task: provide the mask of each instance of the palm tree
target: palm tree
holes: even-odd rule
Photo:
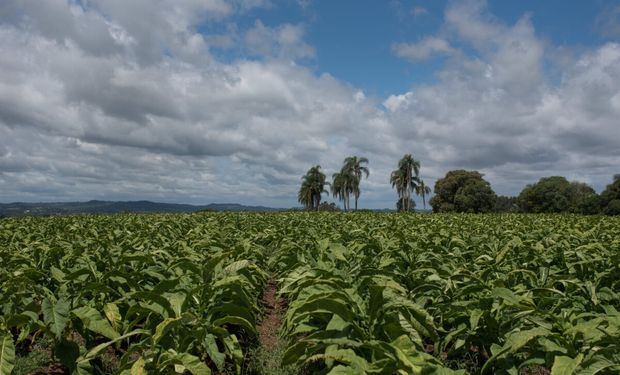
[[[355,211],[358,207],[358,200],[361,193],[359,185],[362,178],[362,174],[366,174],[365,175],[367,179],[369,175],[369,171],[368,167],[362,164],[368,164],[368,159],[364,157],[352,156],[345,158],[343,167],[342,169],[347,171],[356,177],[353,181],[352,191],[355,197]]]
[[[398,201],[400,203],[404,201],[405,193],[405,176],[403,172],[399,169],[392,171],[390,177],[390,181],[393,189],[395,187],[399,198]],[[404,208],[402,204],[401,205],[397,205],[398,211],[402,211]]]
[[[429,186],[425,185],[424,181],[420,178],[417,178],[417,181],[416,194],[422,197],[423,201],[424,209],[426,208],[425,205],[425,197],[429,194],[431,193],[431,189]]]
[[[333,197],[338,197],[340,201],[343,201],[343,206],[345,211],[349,209],[349,195],[355,191],[356,177],[343,168],[340,173],[334,173],[332,176],[332,181],[331,188]]]
[[[302,184],[300,189],[298,193],[298,201],[302,204],[303,204],[306,209],[308,209],[312,208],[313,203],[311,185],[307,179],[306,181],[306,177],[305,175],[302,179]]]
[[[333,173],[332,178],[331,191],[334,198],[338,198],[340,202],[345,200],[345,196],[344,181],[343,176],[339,173]],[[344,209],[346,212],[346,202],[342,205],[344,205]]]
[[[308,209],[314,209],[318,210],[320,203],[322,193],[328,193],[325,189],[325,184],[330,185],[326,180],[325,174],[320,171],[321,167],[318,165],[309,169],[305,176],[302,177],[302,184],[298,194],[298,201],[303,204]]]
[[[409,212],[411,208],[411,193],[417,191],[418,187],[420,163],[419,161],[415,160],[411,154],[406,154],[399,162],[398,169],[393,171],[391,175],[390,180],[392,187],[397,189],[397,193],[402,200],[402,208],[405,212]]]
[[[405,199],[404,197],[400,197],[398,200],[396,205],[397,211],[402,212],[404,212],[404,205]],[[411,211],[415,206],[415,202],[412,200],[414,199],[409,199],[409,200],[408,206]]]

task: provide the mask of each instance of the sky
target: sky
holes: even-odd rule
[[[620,1],[540,0],[502,1],[366,0],[1,0],[0,5],[0,202],[28,201],[137,200],[199,204],[231,202],[278,207],[295,207],[301,176],[317,163],[329,177],[339,170],[345,157],[353,155],[369,158],[370,177],[361,182],[360,208],[394,208],[397,197],[388,180],[402,155],[410,153],[421,162],[421,176],[430,187],[452,169],[480,170],[498,195],[515,195],[542,177],[556,175],[588,183],[600,192],[620,170]]]

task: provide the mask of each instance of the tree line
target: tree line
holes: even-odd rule
[[[364,157],[351,156],[344,159],[343,164],[339,172],[333,174],[331,182],[327,181],[326,175],[321,170],[321,166],[317,165],[310,168],[302,178],[302,182],[298,194],[298,200],[307,210],[335,210],[335,206],[321,205],[322,193],[330,193],[342,203],[345,211],[350,210],[350,196],[354,197],[354,209],[358,210],[358,201],[361,194],[360,183],[363,177],[369,177],[368,159]],[[396,190],[398,195],[397,206],[398,211],[412,211],[415,206],[415,202],[412,198],[412,194],[420,195],[426,208],[426,198],[432,191],[420,177],[420,162],[410,154],[405,154],[400,160],[397,168],[390,174],[390,183]],[[325,188],[329,186],[330,192]]]
[[[564,177],[560,176],[543,177],[537,183],[526,185],[517,197],[497,196],[481,173],[474,171],[457,170],[448,172],[446,176],[436,182],[431,203],[434,212],[513,212],[536,213],[564,213],[620,215],[620,175],[615,175],[611,184],[607,185],[605,189],[600,195],[590,186],[585,183],[576,181],[570,182]]]
[[[484,179],[484,175],[477,171],[454,170],[448,172],[444,177],[437,180],[432,191],[434,194],[430,201],[433,212],[468,212],[475,213],[498,212],[555,213],[568,213],[620,215],[620,174],[615,175],[612,181],[600,195],[593,188],[585,183],[576,181],[570,182],[563,176],[553,176],[541,178],[538,182],[525,186],[518,196],[497,196],[489,182]],[[368,159],[364,157],[351,156],[344,159],[343,164],[339,172],[333,174],[331,183],[318,165],[312,167],[302,178],[302,183],[298,195],[298,200],[307,210],[338,210],[335,204],[321,203],[322,193],[330,193],[342,203],[345,211],[350,209],[350,196],[354,197],[354,209],[358,210],[358,201],[361,194],[360,183],[363,177],[369,177]],[[390,173],[390,182],[398,196],[396,207],[398,211],[405,212],[413,211],[415,204],[412,194],[420,196],[426,209],[426,197],[430,195],[431,189],[420,177],[420,161],[415,159],[411,154],[406,154],[399,160],[397,169]]]

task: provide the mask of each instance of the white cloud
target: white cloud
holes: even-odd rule
[[[600,14],[595,21],[595,27],[600,34],[606,37],[611,38],[618,40],[620,37],[620,5],[616,4],[615,5],[610,3],[605,8]]]
[[[315,53],[314,48],[310,46],[303,41],[304,31],[303,27],[299,25],[283,24],[276,28],[271,28],[266,26],[258,19],[252,28],[247,31],[245,37],[245,44],[249,52],[252,54],[265,57],[272,57],[285,58],[294,60],[314,57]]]
[[[422,160],[426,160],[433,178],[440,177],[447,170],[455,168],[481,169],[500,193],[518,193],[523,186],[543,176],[558,174],[590,181],[600,190],[610,180],[620,154],[620,131],[616,124],[620,114],[614,103],[620,91],[620,44],[609,43],[584,53],[569,63],[565,60],[558,63],[564,69],[559,84],[553,84],[545,73],[545,64],[554,65],[555,51],[536,36],[535,31],[526,15],[513,26],[501,23],[488,14],[482,1],[455,3],[446,10],[445,29],[450,30],[454,37],[475,50],[473,55],[450,60],[439,74],[437,83],[416,88],[404,94],[391,96],[383,103],[391,112],[391,119],[401,139],[410,139]]]
[[[397,43],[392,46],[393,51],[395,52],[397,56],[416,61],[425,60],[437,54],[450,55],[458,51],[451,47],[449,42],[443,38],[435,37],[427,37],[415,43]]]
[[[447,8],[442,34],[403,47],[403,57],[419,59],[440,53],[453,55],[437,73],[437,81],[380,99],[367,96],[363,91],[328,74],[319,75],[296,61],[315,57],[315,49],[304,41],[304,26],[289,24],[268,26],[258,21],[246,31],[233,24],[234,16],[254,6],[270,6],[268,2],[160,1],[156,7],[149,1],[91,1],[85,8],[59,0],[6,2],[0,17],[0,201],[25,200],[115,199],[147,199],[200,203],[228,201],[279,206],[294,206],[300,176],[312,165],[320,163],[329,175],[338,169],[345,156],[354,154],[370,158],[371,177],[363,182],[362,207],[392,207],[395,195],[388,184],[390,172],[404,153],[413,152],[422,162],[422,175],[429,184],[452,168],[482,169],[499,193],[516,193],[526,184],[544,175],[561,174],[589,181],[600,189],[616,172],[620,138],[617,121],[620,116],[620,45],[611,43],[580,52],[560,53],[540,40],[527,16],[508,26],[491,17],[481,1],[462,9],[459,2]],[[260,59],[243,57],[227,62],[212,56],[212,48],[238,48]],[[227,31],[216,34],[198,33],[198,23],[225,22]],[[558,82],[548,79],[547,64],[561,70]],[[474,50],[474,54],[454,53],[457,42]]]

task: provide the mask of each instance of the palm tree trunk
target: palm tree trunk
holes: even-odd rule
[[[411,185],[411,178],[412,178],[411,174],[411,170],[412,169],[408,168],[407,173],[407,179],[406,184],[407,182],[407,189],[406,187],[407,194],[406,205],[407,209],[406,212],[408,212],[410,211],[410,207]]]
[[[357,211],[358,207],[358,197],[356,194],[355,199],[355,211]]]

